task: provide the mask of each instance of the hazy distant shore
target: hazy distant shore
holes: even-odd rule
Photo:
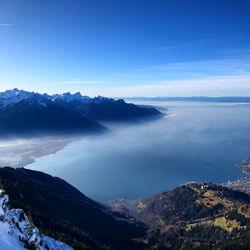
[[[71,142],[74,138],[70,138],[56,137],[51,136],[49,137],[41,137],[29,139],[16,139],[0,141],[0,167],[8,166],[15,167],[23,167],[28,165],[34,162],[36,158],[55,153],[61,150]]]
[[[180,97],[176,96],[178,97],[122,97],[124,100],[129,101],[178,101],[197,102],[217,102],[222,103],[220,102],[233,103],[250,103],[250,97],[233,96],[217,97],[200,96],[186,97]]]
[[[238,164],[236,165],[239,170],[245,175],[246,175],[245,177],[232,181],[228,181],[227,183],[223,184],[225,186],[232,189],[241,191],[250,194],[250,158],[247,158],[243,160]]]

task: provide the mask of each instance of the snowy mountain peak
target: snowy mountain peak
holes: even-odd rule
[[[69,92],[62,94],[62,98],[63,96],[64,101],[69,102],[76,101],[80,101],[82,98],[82,96],[80,92],[74,93],[76,94],[72,94]]]
[[[100,96],[95,97],[92,99],[94,103],[98,103],[111,102],[109,101],[113,102],[115,101],[115,100],[111,98],[103,97],[99,95]]]
[[[17,250],[21,249],[34,248],[40,250],[51,249],[68,250],[72,250],[72,248],[64,243],[58,241],[54,239],[41,234],[39,232],[38,228],[35,227],[32,221],[31,216],[27,216],[22,209],[9,209],[8,202],[9,198],[7,194],[5,194],[4,190],[0,189],[0,249],[5,250],[10,249]]]
[[[16,88],[13,88],[15,89],[5,91],[0,93],[0,106],[4,107],[4,108],[10,105],[12,105],[25,99],[35,94],[33,93],[35,92],[30,92],[22,90],[20,90]]]
[[[56,101],[58,100],[63,101],[67,103],[75,101],[81,101],[83,97],[80,93],[81,92],[74,93],[76,94],[72,94],[69,92],[68,92],[61,94],[57,94],[50,96],[48,96],[51,100]]]
[[[25,90],[20,90],[16,88],[15,88],[11,90],[7,90],[4,92],[0,93],[1,96],[6,98],[20,95],[24,96],[28,96],[32,94],[32,92],[24,91]]]
[[[105,97],[99,96],[92,98],[88,96],[84,96],[79,92],[72,94],[68,92],[61,94],[56,94],[52,95],[35,93],[36,92],[30,92],[13,88],[15,89],[5,91],[0,93],[0,108],[6,108],[26,99],[28,100],[28,99],[32,102],[36,101],[35,100],[43,106],[46,107],[46,103],[50,101],[57,102],[55,101],[65,102],[63,103],[79,102],[83,103],[90,102],[97,104],[99,103],[110,102],[114,102],[115,100],[111,98],[107,98]]]

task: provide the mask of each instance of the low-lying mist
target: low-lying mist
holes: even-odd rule
[[[56,152],[62,149],[70,142],[75,139],[72,137],[47,136],[43,135],[43,136],[20,138],[22,137],[8,137],[8,139],[4,138],[0,138],[0,167],[8,166],[15,167],[23,167],[34,162],[36,158]]]
[[[104,135],[88,136],[80,137],[56,153],[39,158],[27,167],[43,171],[63,178],[75,186],[81,191],[92,198],[100,201],[122,197],[132,199],[168,190],[187,181],[210,181],[219,183],[238,178],[242,176],[235,166],[236,163],[250,154],[250,122],[248,118],[250,113],[249,105],[233,105],[197,103],[166,103],[158,103],[167,114],[164,118],[151,122],[135,124],[104,124],[109,128],[110,132]]]

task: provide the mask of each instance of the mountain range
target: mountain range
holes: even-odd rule
[[[102,132],[107,129],[99,122],[106,121],[124,121],[139,121],[150,118],[160,117],[161,113],[153,107],[143,107],[128,103],[121,99],[116,100],[99,96],[93,98],[86,96],[82,96],[79,92],[74,94],[66,93],[60,95],[58,94],[52,95],[35,93],[17,89],[13,89],[0,93],[0,131],[4,134],[26,134],[42,132],[51,133],[72,132],[76,133],[83,132]]]
[[[42,240],[41,245],[45,244],[49,240],[55,244],[74,249],[177,249],[249,249],[250,243],[250,198],[248,194],[210,183],[192,183],[180,186],[170,191],[137,200],[118,199],[102,203],[92,200],[63,180],[38,171],[34,171],[21,168],[17,169],[7,167],[0,168],[1,188],[9,198],[8,203],[9,209],[18,209],[27,214],[31,225],[37,228],[37,233]],[[11,224],[5,211],[4,216],[0,216],[0,221]],[[33,240],[25,241],[27,248],[32,249]],[[15,236],[10,229],[10,235]],[[60,248],[51,248],[47,249],[62,249]],[[2,240],[0,236],[0,245]]]
[[[250,103],[250,97],[246,96],[225,96],[217,97],[201,96],[181,97],[177,97],[179,96],[175,97],[123,97],[123,99],[130,101],[136,101],[134,100],[141,101],[177,101],[200,102],[209,102],[228,103]]]

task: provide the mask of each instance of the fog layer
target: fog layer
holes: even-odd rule
[[[36,158],[56,152],[64,148],[67,144],[73,140],[73,138],[67,137],[43,136],[38,137],[27,138],[16,138],[0,139],[0,167],[8,166],[15,167],[23,167],[34,162]]]
[[[79,140],[71,143],[62,150],[54,154],[39,158],[32,164],[27,167],[44,171],[50,174],[64,178],[85,194],[96,200],[105,200],[122,197],[132,199],[150,195],[168,190],[187,181],[210,181],[219,183],[238,178],[242,176],[235,165],[239,160],[250,155],[250,105],[236,104],[221,104],[165,102],[155,104],[167,115],[163,118],[152,122],[133,125],[124,124],[122,125],[106,124],[111,132],[101,136],[83,137]]]

